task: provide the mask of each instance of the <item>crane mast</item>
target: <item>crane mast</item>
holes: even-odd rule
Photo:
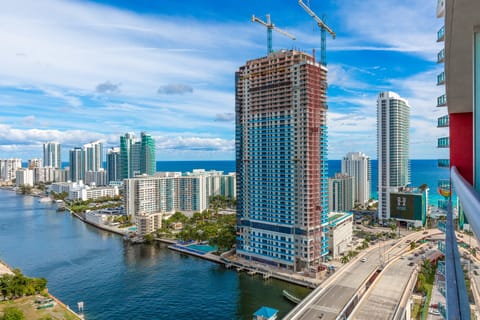
[[[293,40],[296,40],[295,36],[294,36],[287,32],[275,26],[271,21],[270,14],[265,15],[267,19],[266,23],[254,15],[252,15],[251,21],[253,22],[257,22],[266,27],[267,29],[267,54],[269,54],[273,52],[272,47],[272,30],[274,30],[288,37]]]
[[[336,37],[336,35],[334,31],[329,27],[325,23],[325,16],[323,15],[321,20],[302,0],[297,1],[301,7],[316,21],[321,31],[321,57],[320,61],[322,65],[326,65],[327,64],[326,59],[326,32],[328,32],[332,37],[334,40]]]

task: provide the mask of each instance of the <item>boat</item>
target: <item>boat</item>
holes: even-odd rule
[[[66,206],[64,201],[60,200],[56,200],[57,210],[58,211],[64,211],[66,210]]]
[[[300,303],[301,299],[297,297],[296,297],[288,292],[289,291],[283,290],[282,293],[283,296],[288,300],[296,304]]]
[[[40,197],[39,202],[44,203],[52,202],[53,200],[49,197]]]

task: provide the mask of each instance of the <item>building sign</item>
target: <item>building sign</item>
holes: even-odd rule
[[[423,220],[423,217],[426,213],[426,205],[425,200],[422,194],[418,193],[390,193],[390,214],[391,218],[399,219],[412,220]]]

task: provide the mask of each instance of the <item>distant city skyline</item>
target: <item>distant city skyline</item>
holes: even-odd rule
[[[319,59],[320,33],[313,21],[298,5],[296,0],[230,2],[221,6],[215,1],[151,2],[135,2],[120,0],[74,1],[45,0],[40,3],[26,0],[3,3],[0,18],[5,23],[0,32],[3,42],[0,58],[0,106],[2,110],[0,121],[0,151],[3,157],[34,158],[42,157],[42,144],[48,141],[58,141],[62,146],[62,160],[68,159],[68,150],[91,141],[102,140],[106,148],[118,146],[118,136],[127,132],[148,131],[155,140],[158,160],[234,160],[234,71],[245,61],[266,54],[266,29],[249,21],[252,14],[264,19],[268,12],[276,25],[296,36],[296,42],[274,32],[273,50],[297,48],[310,53],[315,47]],[[442,91],[431,81],[442,68],[434,60],[441,45],[435,46],[435,36],[442,22],[435,18],[435,2],[410,0],[323,1],[310,0],[311,8],[319,14],[325,13],[329,24],[337,34],[337,40],[328,39],[329,90],[328,95],[329,159],[340,159],[349,151],[360,151],[376,159],[375,128],[375,103],[377,92],[392,90],[409,100],[413,107],[411,111],[411,159],[438,158],[439,152],[435,147],[437,137],[435,99]]]

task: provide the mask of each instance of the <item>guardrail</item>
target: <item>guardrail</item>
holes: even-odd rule
[[[462,208],[475,235],[477,239],[480,239],[480,217],[478,213],[480,212],[480,195],[461,175],[456,167],[452,165],[451,172],[451,180],[455,189],[457,195],[462,206]]]
[[[463,270],[461,266],[460,259],[453,220],[451,197],[448,204],[448,210],[446,224],[446,252],[445,256],[446,282],[446,290],[447,308],[446,313],[447,319],[470,319],[470,307],[465,283]],[[476,236],[480,234],[480,220],[477,214],[480,208],[480,198],[478,194],[466,180],[461,176],[456,167],[451,167],[451,180],[469,222]]]

